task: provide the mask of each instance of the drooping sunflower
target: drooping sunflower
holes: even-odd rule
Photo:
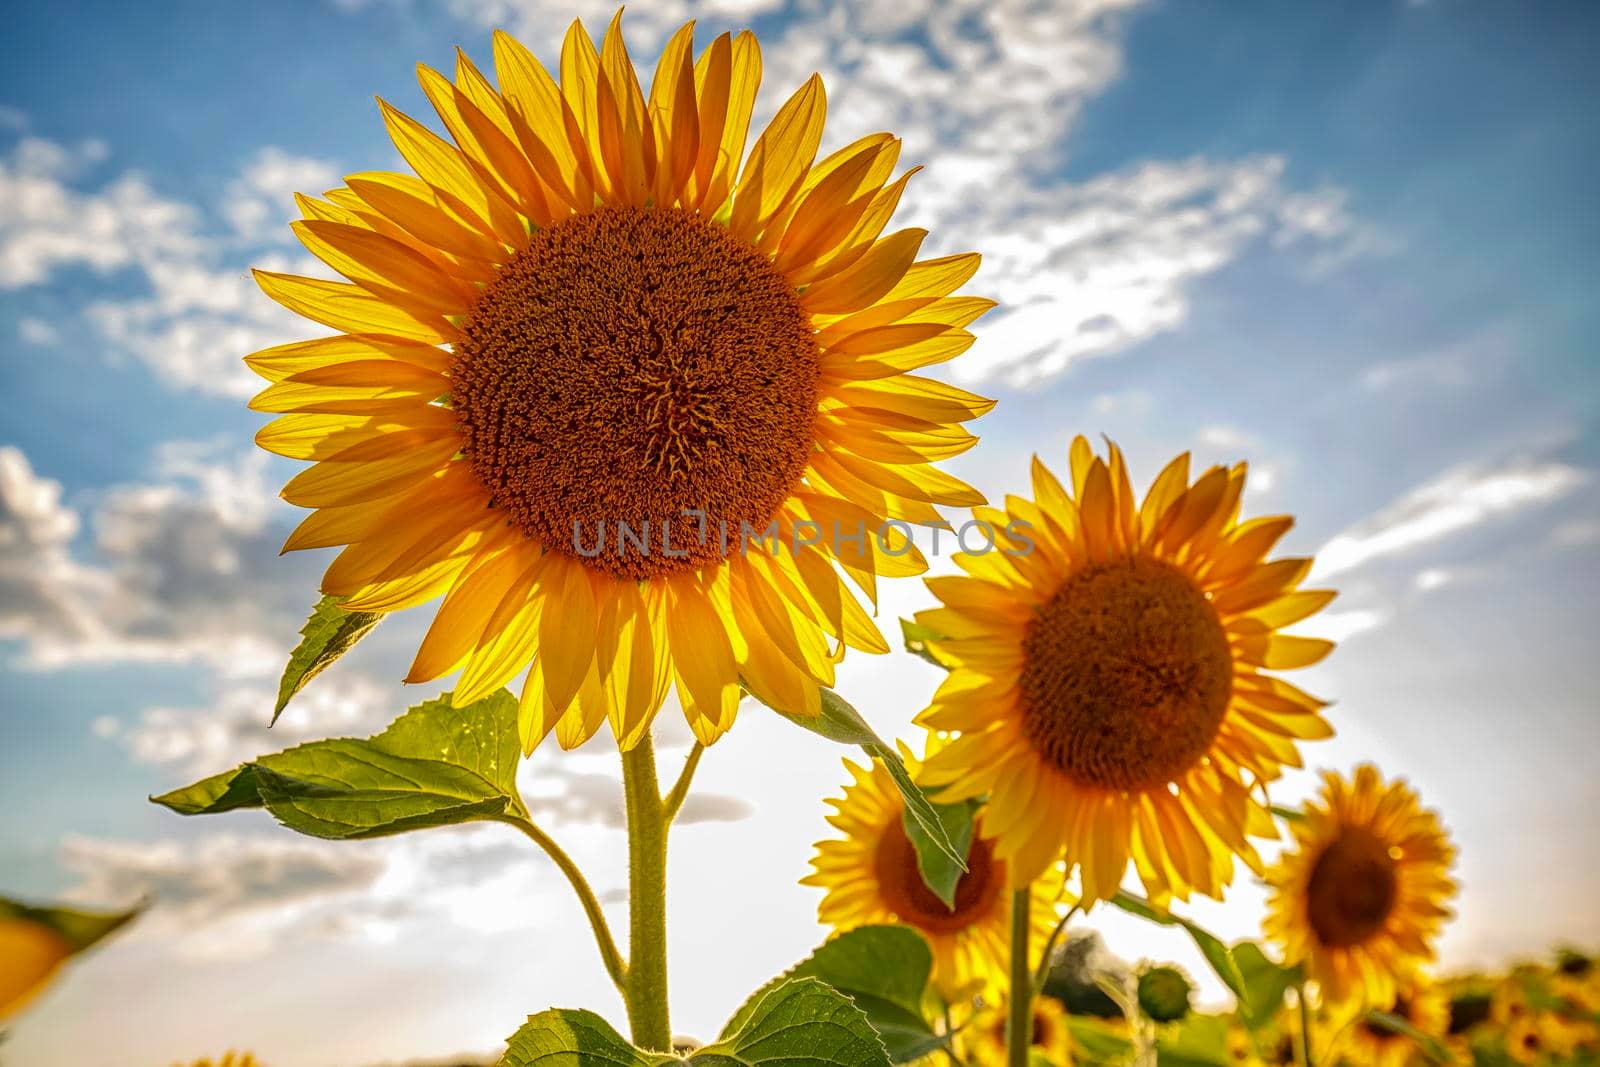
[[[1288,964],[1302,964],[1330,1003],[1361,1000],[1369,1007],[1389,1003],[1420,967],[1434,959],[1433,942],[1450,911],[1446,904],[1457,888],[1449,873],[1455,852],[1435,813],[1422,808],[1416,795],[1401,779],[1386,784],[1375,767],[1364,763],[1349,781],[1332,772],[1324,772],[1320,799],[1307,805],[1302,820],[1292,825],[1296,843],[1266,876],[1271,889],[1265,932],[1282,946]]]
[[[1070,446],[1071,491],[1035,458],[1033,500],[1008,496],[1006,510],[975,508],[974,520],[993,532],[993,550],[955,556],[967,575],[927,579],[943,607],[917,613],[917,621],[943,637],[928,644],[951,671],[917,722],[959,735],[929,760],[923,778],[948,800],[988,794],[984,830],[1021,885],[1062,855],[1080,874],[1085,902],[1115,894],[1131,857],[1152,898],[1218,895],[1232,877],[1236,855],[1259,873],[1261,861],[1246,835],[1273,835],[1270,813],[1251,788],[1300,763],[1295,741],[1330,736],[1320,701],[1266,671],[1310,665],[1326,655],[1332,643],[1278,632],[1319,610],[1334,593],[1299,589],[1312,560],[1265,558],[1294,520],[1285,516],[1238,521],[1246,466],[1212,467],[1190,485],[1187,453],[1165,467],[1139,506],[1122,455],[1113,443],[1102,460],[1080,436]]]
[[[695,55],[691,23],[669,39],[646,95],[622,41],[619,12],[597,48],[578,22],[568,31],[555,77],[507,34],[494,35],[495,83],[459,54],[453,80],[422,66],[419,79],[452,141],[380,102],[389,134],[415,174],[358,173],[320,200],[300,196],[299,239],[347,282],[255,272],[267,295],[339,334],[256,352],[246,362],[272,383],[252,404],[279,414],[256,438],[267,451],[314,463],[284,487],[286,500],[315,510],[290,537],[285,550],[344,546],[322,583],[346,608],[388,613],[444,597],[407,678],[423,682],[459,670],[457,704],[481,698],[529,667],[521,693],[522,738],[529,752],[552,728],[565,748],[585,741],[607,720],[624,749],[637,744],[673,686],[692,729],[707,744],[731,726],[742,680],[761,700],[800,714],[814,713],[845,646],[882,653],[888,646],[842,575],[876,601],[876,577],[920,574],[923,557],[888,520],[937,521],[934,504],[969,506],[982,496],[932,465],[976,443],[963,426],[993,402],[911,372],[956,356],[973,340],[966,328],[994,302],[952,295],[977,269],[975,253],[918,260],[925,230],[885,231],[911,172],[892,180],[901,142],[885,132],[864,137],[818,161],[826,97],[815,75],[785,103],[746,155],[745,144],[762,65],[754,35],[720,36]]]
[[[1365,1015],[1348,1028],[1348,1042],[1344,1048],[1344,1058],[1354,1067],[1402,1067],[1416,1059],[1425,1059],[1412,1036],[1402,1034]],[[1418,976],[1401,987],[1387,1008],[1374,1005],[1374,1009],[1399,1018],[1417,1032],[1437,1040],[1445,1039],[1450,1023],[1450,1003],[1446,989]]]
[[[1030,1046],[1030,1063],[1046,1063],[1054,1067],[1071,1067],[1074,1062],[1071,1032],[1067,1023],[1068,1012],[1060,1001],[1050,995],[1038,995],[1033,1000]],[[963,1053],[963,1061],[976,1067],[1003,1067],[1007,1062],[1006,1045],[1007,1003],[1002,1000],[981,1010],[962,1031],[958,1040]]]
[[[904,801],[887,770],[876,760],[866,767],[844,760],[852,779],[841,797],[827,800],[835,810],[826,820],[846,836],[817,842],[812,871],[800,883],[826,890],[818,908],[819,921],[841,932],[869,924],[900,923],[918,930],[928,942],[934,957],[934,980],[946,1000],[953,1003],[985,993],[992,997],[1004,984],[1009,956],[1010,899],[1006,866],[980,834],[975,834],[967,857],[968,869],[957,884],[953,907],[947,907],[924,882],[914,848],[904,829]],[[1065,881],[1059,868],[1047,872],[1036,884],[1030,916],[1033,953],[1041,952],[1060,914],[1057,907]],[[915,775],[920,765],[907,750],[902,753]]]

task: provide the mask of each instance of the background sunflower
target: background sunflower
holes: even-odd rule
[[[1349,779],[1324,771],[1320,798],[1306,806],[1304,819],[1292,824],[1295,844],[1266,876],[1271,888],[1265,931],[1282,946],[1287,963],[1301,963],[1329,1001],[1358,1000],[1369,1007],[1389,1003],[1418,967],[1434,959],[1434,943],[1457,887],[1449,873],[1455,851],[1434,813],[1422,808],[1416,795],[1401,779],[1386,783],[1375,767],[1365,763]]]
[[[930,578],[927,586],[945,606],[917,613],[917,622],[942,637],[929,645],[950,671],[917,723],[959,735],[929,759],[923,777],[949,800],[988,795],[983,830],[1014,877],[1024,883],[1061,855],[1079,874],[1087,902],[1115,894],[1131,857],[1152,898],[1218,896],[1233,877],[1235,855],[1259,872],[1260,860],[1246,836],[1275,834],[1263,800],[1251,791],[1300,761],[1295,742],[1331,736],[1320,701],[1268,672],[1314,664],[1331,650],[1332,642],[1280,633],[1328,604],[1333,591],[1299,589],[1312,560],[1265,558],[1294,521],[1286,515],[1239,521],[1246,466],[1209,468],[1191,485],[1187,453],[1170,462],[1138,505],[1120,449],[1100,459],[1081,435],[1070,446],[1070,489],[1035,458],[1032,500],[1009,496],[1005,510],[975,508],[973,517],[998,533],[998,551],[955,557],[967,576]]]
[[[968,870],[957,884],[953,907],[948,907],[925,885],[914,848],[904,830],[904,801],[884,765],[875,761],[865,768],[847,760],[843,764],[852,776],[841,797],[827,800],[835,810],[826,820],[846,836],[817,842],[812,872],[800,882],[826,890],[818,906],[818,920],[838,932],[874,923],[901,923],[917,929],[929,943],[934,955],[934,979],[946,1001],[954,1003],[982,994],[992,998],[1005,987],[1010,913],[1009,880],[1004,861],[996,858],[989,842],[976,832],[967,858]],[[1038,880],[1030,913],[1030,944],[1040,953],[1059,917],[1063,878],[1058,868]],[[918,765],[909,752],[903,752],[909,764]]]

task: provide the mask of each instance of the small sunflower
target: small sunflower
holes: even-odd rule
[[[967,859],[968,869],[958,882],[953,907],[947,907],[924,883],[914,847],[904,831],[904,801],[887,770],[876,761],[866,768],[845,760],[852,779],[841,797],[827,802],[836,809],[826,820],[846,836],[817,842],[812,872],[800,882],[826,890],[818,909],[819,920],[839,932],[875,923],[899,923],[916,929],[928,941],[934,957],[934,979],[945,998],[953,1002],[1002,989],[1009,957],[1010,898],[1005,862],[996,858],[991,844],[975,833]],[[1058,909],[1045,905],[1060,899],[1063,876],[1058,867],[1039,879],[1030,916],[1034,952],[1040,952],[1058,918]],[[904,753],[914,772],[919,763]]]
[[[218,1059],[204,1058],[195,1061],[187,1067],[261,1067],[251,1052],[238,1052],[230,1050]],[[182,1064],[175,1064],[174,1067],[186,1067]]]
[[[1030,1057],[1030,1062],[1045,1062],[1054,1067],[1070,1067],[1074,1063],[1071,1032],[1067,1024],[1068,1012],[1060,1001],[1048,995],[1034,997]],[[960,1043],[965,1062],[975,1067],[1003,1067],[1007,1063],[1006,1046],[1007,1005],[1003,1000],[979,1011],[961,1032]]]
[[[1232,879],[1235,854],[1259,872],[1261,863],[1246,834],[1273,835],[1271,815],[1250,789],[1301,763],[1295,741],[1330,736],[1318,700],[1265,671],[1306,666],[1326,656],[1332,643],[1277,632],[1321,609],[1334,593],[1298,590],[1312,560],[1264,558],[1294,520],[1284,516],[1238,521],[1245,466],[1211,468],[1190,485],[1187,453],[1168,464],[1139,506],[1121,453],[1113,443],[1104,461],[1078,436],[1070,447],[1071,493],[1035,458],[1033,501],[1010,496],[1005,512],[981,507],[972,514],[996,534],[996,550],[955,557],[968,576],[931,578],[926,584],[945,606],[917,613],[917,621],[947,639],[930,641],[931,650],[952,669],[918,722],[959,736],[931,758],[924,777],[945,799],[989,795],[983,829],[1023,884],[1061,855],[1080,872],[1085,901],[1115,894],[1131,857],[1152,897],[1217,896]]]
[[[1387,784],[1371,764],[1359,766],[1350,782],[1331,772],[1325,773],[1320,802],[1308,803],[1303,820],[1294,824],[1296,844],[1267,876],[1272,891],[1264,930],[1283,946],[1288,963],[1303,963],[1328,1000],[1341,1003],[1359,995],[1368,1006],[1392,1002],[1399,987],[1434,956],[1433,943],[1450,910],[1446,905],[1457,889],[1449,873],[1455,851],[1434,813],[1422,808],[1415,793],[1401,779]]]
[[[256,353],[246,363],[272,383],[251,406],[282,415],[257,434],[263,449],[314,464],[285,485],[285,500],[315,510],[290,537],[285,550],[343,546],[321,583],[349,609],[388,613],[444,597],[406,680],[427,681],[459,670],[458,705],[484,697],[525,669],[520,728],[528,752],[553,729],[564,748],[583,743],[607,720],[623,749],[641,740],[672,686],[698,739],[711,743],[732,725],[741,681],[766,703],[812,715],[846,645],[872,653],[889,648],[843,576],[876,600],[876,578],[924,571],[922,555],[886,520],[937,521],[936,504],[970,506],[982,496],[932,465],[976,443],[963,426],[993,402],[912,372],[959,355],[991,301],[952,295],[978,268],[976,254],[917,259],[926,230],[885,231],[911,173],[892,179],[901,141],[873,133],[818,161],[826,107],[822,81],[813,75],[744,152],[762,64],[754,35],[720,36],[696,55],[690,23],[668,41],[646,94],[622,41],[619,12],[597,47],[577,21],[567,33],[556,78],[509,35],[494,35],[495,84],[460,54],[453,79],[422,66],[419,80],[452,141],[380,102],[387,130],[415,174],[358,173],[320,200],[300,196],[299,239],[348,282],[255,272],[262,289],[285,307],[341,332]]]
[[[1364,1016],[1350,1027],[1345,1057],[1354,1067],[1403,1067],[1419,1055],[1414,1040]],[[1441,1040],[1447,1035],[1450,1023],[1450,1000],[1445,988],[1418,978],[1399,991],[1386,1009],[1376,1009],[1399,1018],[1421,1034]]]

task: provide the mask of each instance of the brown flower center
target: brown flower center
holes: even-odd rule
[[[1089,568],[1069,578],[1031,621],[1023,643],[1024,665],[1020,679],[1024,727],[1035,749],[1065,775],[1084,786],[1140,792],[1166,785],[1196,763],[1211,748],[1232,694],[1232,656],[1227,637],[1210,602],[1192,580],[1167,563],[1139,558]]]
[[[920,870],[915,849],[898,819],[882,833],[874,858],[875,875],[886,905],[903,922],[928,933],[953,933],[969,926],[988,913],[1002,890],[1005,879],[1005,864],[994,857],[991,845],[979,836],[974,836],[967,858],[968,869],[957,883],[953,908],[948,906],[926,885]]]
[[[646,579],[706,565],[738,549],[743,525],[762,532],[801,478],[813,447],[820,357],[809,318],[799,306],[794,289],[760,251],[729,236],[725,228],[676,209],[600,208],[536,233],[483,291],[466,321],[451,372],[451,402],[459,414],[464,453],[491,497],[531,538],[618,575]]]
[[[1312,869],[1307,892],[1308,921],[1319,940],[1329,946],[1346,947],[1362,943],[1382,929],[1397,899],[1398,882],[1395,862],[1386,844],[1372,832],[1361,827],[1346,827],[1319,855]]]

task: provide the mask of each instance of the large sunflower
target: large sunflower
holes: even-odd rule
[[[472,702],[530,667],[521,695],[522,740],[529,751],[553,728],[566,748],[586,740],[607,720],[624,749],[640,740],[673,684],[694,733],[708,744],[731,726],[741,680],[766,703],[812,714],[845,646],[881,653],[888,647],[840,572],[874,598],[876,577],[920,574],[926,564],[901,532],[876,537],[884,520],[935,521],[934,504],[972,505],[980,494],[930,465],[976,443],[962,427],[992,402],[909,371],[959,355],[990,300],[950,296],[978,267],[976,254],[917,260],[925,230],[885,231],[910,173],[891,181],[901,142],[873,133],[817,162],[825,111],[824,87],[815,75],[778,110],[747,156],[743,150],[762,65],[754,35],[720,36],[696,56],[689,24],[670,38],[646,96],[622,42],[619,13],[597,49],[578,22],[566,34],[557,80],[509,35],[494,35],[495,85],[461,54],[453,80],[423,66],[419,79],[454,144],[381,103],[390,136],[416,174],[359,173],[321,200],[300,197],[299,239],[348,283],[256,272],[263,290],[286,307],[342,333],[258,352],[246,361],[273,384],[253,400],[255,409],[283,414],[257,435],[266,450],[315,463],[286,484],[284,498],[314,511],[287,541],[286,550],[345,545],[322,582],[348,608],[387,613],[445,596],[407,679],[418,682],[461,670],[454,700]]]
[[[1268,810],[1251,788],[1300,763],[1295,741],[1329,736],[1319,701],[1264,670],[1305,666],[1324,657],[1332,643],[1277,632],[1323,607],[1334,593],[1297,590],[1312,561],[1264,558],[1294,520],[1283,516],[1237,521],[1246,467],[1213,467],[1190,485],[1187,453],[1162,470],[1140,507],[1116,445],[1102,461],[1081,436],[1071,443],[1071,493],[1035,458],[1033,501],[1008,496],[1006,511],[976,508],[974,518],[995,532],[995,550],[955,557],[968,576],[931,578],[928,587],[946,606],[918,613],[916,620],[945,638],[929,642],[934,654],[952,669],[918,722],[960,735],[930,759],[923,778],[950,799],[988,795],[983,830],[1020,885],[1061,856],[1081,873],[1083,900],[1106,899],[1117,891],[1130,857],[1153,898],[1217,895],[1232,878],[1235,854],[1259,872],[1260,859],[1245,835],[1274,833]]]
[[[877,761],[865,767],[844,760],[852,778],[842,797],[827,801],[836,809],[827,821],[846,836],[817,842],[812,872],[800,882],[826,890],[818,909],[819,921],[841,931],[876,923],[900,923],[918,930],[928,942],[934,955],[934,979],[946,1000],[953,1002],[1003,988],[1009,955],[1010,898],[1006,866],[980,834],[974,836],[967,860],[969,869],[958,882],[953,907],[948,907],[925,885],[913,846],[904,830],[904,800],[885,767]],[[1040,952],[1060,914],[1056,906],[1065,881],[1056,867],[1035,886],[1034,906],[1030,912],[1033,952]],[[903,753],[914,770],[919,766],[908,751]]]
[[[1327,771],[1320,800],[1307,805],[1303,820],[1294,824],[1295,845],[1267,875],[1272,891],[1264,930],[1283,947],[1287,963],[1302,963],[1330,1001],[1363,1000],[1368,1007],[1391,1003],[1399,987],[1434,956],[1433,941],[1450,910],[1445,904],[1456,892],[1449,870],[1455,851],[1434,813],[1422,808],[1415,793],[1402,780],[1386,783],[1369,763],[1358,767],[1352,781]]]

